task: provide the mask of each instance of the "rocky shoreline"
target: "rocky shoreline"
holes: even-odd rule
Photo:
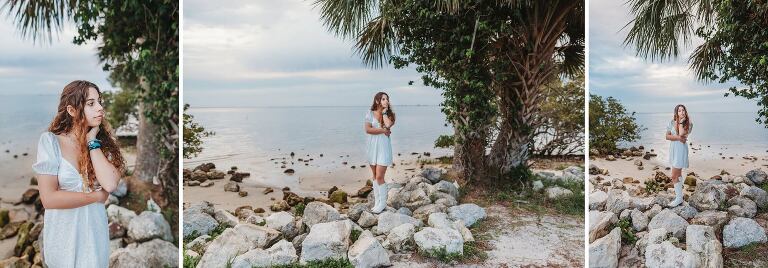
[[[418,251],[425,255],[462,255],[465,243],[474,241],[471,227],[486,217],[485,209],[475,204],[458,204],[459,191],[458,184],[441,179],[443,170],[428,168],[404,183],[392,183],[389,191],[386,210],[378,215],[370,213],[373,202],[370,181],[352,196],[335,187],[330,188],[326,198],[301,197],[287,189],[283,189],[283,198],[269,207],[270,214],[265,209],[242,206],[233,211],[216,208],[209,202],[199,202],[185,207],[183,220],[185,243],[185,259],[191,259],[198,263],[196,267],[219,267],[230,264],[234,267],[257,267],[281,264],[305,263],[330,259],[346,259],[356,267],[378,267],[390,265],[399,256],[408,255]],[[211,165],[202,164],[191,171],[200,173]],[[213,175],[219,173],[212,168],[205,173]],[[231,179],[236,172],[231,172],[228,184],[237,182]]]
[[[106,210],[108,221],[111,254],[109,258],[110,267],[178,267],[178,248],[175,243],[171,227],[160,212],[160,208],[152,199],[148,200],[146,210],[137,215],[135,211],[119,206],[120,201],[128,195],[129,191],[126,181],[122,179],[116,190],[110,194]],[[43,217],[44,211],[37,188],[29,188],[22,196],[21,201],[10,208],[0,208],[0,239],[16,239],[13,256],[0,261],[0,267],[43,267],[42,241]],[[36,180],[33,176],[30,185],[36,185]]]
[[[649,167],[653,176],[641,180],[632,177],[610,178],[610,171],[591,164],[589,170],[590,177],[589,192],[589,241],[590,267],[724,267],[723,250],[739,250],[750,245],[767,243],[768,221],[768,174],[758,167],[741,175],[733,175],[724,170],[709,178],[704,178],[695,172],[684,173],[684,203],[676,207],[668,209],[667,205],[674,197],[671,180],[659,166]],[[643,148],[631,148],[623,152],[620,156],[608,155],[605,160],[614,161],[620,158],[643,157],[630,162],[640,171],[648,166],[641,160],[648,160],[654,157],[651,152],[643,152]]]

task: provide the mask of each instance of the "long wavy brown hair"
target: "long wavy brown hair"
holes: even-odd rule
[[[686,121],[682,122],[683,126],[683,129],[688,133],[690,129],[690,124],[691,120],[690,116],[687,111],[687,109],[683,104],[679,104],[675,106],[674,112],[674,116],[673,118],[676,124],[675,123],[675,128],[678,134],[680,133],[679,125],[680,121],[679,122],[680,119],[678,115],[678,111],[679,107],[682,107],[685,115]]]
[[[90,88],[95,88],[100,97],[101,93],[98,87],[93,83],[81,80],[76,80],[65,86],[61,94],[59,103],[56,115],[47,130],[57,135],[70,133],[74,134],[80,147],[80,155],[77,162],[77,167],[83,179],[83,191],[87,188],[93,191],[96,180],[94,169],[91,161],[87,144],[86,135],[89,130],[84,112],[88,94]],[[119,150],[119,144],[112,134],[112,130],[107,120],[103,120],[96,137],[101,143],[101,149],[110,163],[122,174],[124,170],[124,160]],[[67,112],[68,105],[74,107],[76,111],[74,117]]]
[[[375,111],[379,109],[382,97],[385,96],[390,97],[384,92],[378,92],[374,97],[372,105],[370,109],[371,111]],[[395,121],[395,113],[392,108],[391,104],[391,100],[390,103],[388,114],[388,118],[393,122]],[[383,119],[383,115],[377,118],[377,119],[382,127],[384,124]]]

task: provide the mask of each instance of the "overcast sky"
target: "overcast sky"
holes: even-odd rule
[[[54,35],[53,42],[35,43],[28,39],[23,39],[12,21],[6,14],[6,10],[0,10],[0,41],[0,95],[19,95],[24,94],[43,95],[58,95],[66,84],[74,80],[88,80],[95,83],[103,90],[113,90],[111,86],[107,81],[108,73],[103,71],[96,55],[96,43],[78,46],[72,43],[75,31],[74,27],[67,25],[65,30],[57,36]]]
[[[612,96],[620,100],[630,111],[645,112],[671,112],[678,103],[685,104],[690,111],[705,112],[757,112],[756,102],[733,96],[723,97],[723,95],[731,85],[714,83],[704,84],[696,81],[694,74],[689,70],[686,60],[700,40],[696,41],[680,56],[680,60],[662,63],[655,63],[636,57],[633,48],[626,48],[621,44],[629,28],[622,29],[629,21],[628,7],[625,5],[626,1],[604,0],[594,0],[589,2],[590,7],[589,20],[589,66],[590,70],[589,85],[590,93],[605,96]]]
[[[299,0],[271,1],[211,1],[189,0],[184,2],[183,62],[184,80],[184,101],[195,107],[294,106],[370,105],[374,94],[382,90],[388,92],[394,105],[439,104],[442,99],[439,90],[422,86],[419,74],[413,70],[396,70],[390,66],[382,69],[374,70],[366,67],[352,49],[352,42],[342,40],[327,32],[319,19],[319,12],[311,6],[313,1]],[[413,86],[407,86],[410,80],[415,81]]]

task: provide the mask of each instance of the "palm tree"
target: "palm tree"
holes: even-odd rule
[[[625,27],[631,27],[624,41],[624,45],[633,47],[637,56],[654,61],[663,61],[678,58],[683,50],[691,47],[694,36],[702,37],[703,42],[695,47],[687,60],[690,68],[701,83],[716,82],[723,83],[733,79],[743,84],[746,88],[730,87],[730,92],[748,99],[758,99],[758,105],[764,106],[758,113],[757,123],[763,121],[768,128],[768,83],[765,78],[768,74],[765,61],[768,61],[763,43],[766,37],[765,32],[768,23],[765,19],[768,14],[768,10],[763,2],[735,0],[731,1],[696,0],[629,0],[628,4],[633,18]]]
[[[524,166],[529,156],[534,130],[542,123],[538,111],[544,97],[543,85],[554,76],[563,75],[570,76],[583,71],[584,57],[584,2],[561,0],[548,1],[500,0],[493,3],[496,9],[506,11],[514,17],[509,30],[490,37],[484,37],[481,57],[485,58],[492,73],[510,74],[516,79],[500,80],[492,82],[500,113],[495,128],[497,129],[490,154],[483,160],[500,173],[505,174],[517,167]],[[398,54],[399,44],[398,29],[393,23],[401,13],[397,11],[410,0],[374,1],[318,0],[313,4],[320,8],[321,20],[330,31],[343,38],[356,41],[354,48],[368,66],[379,69],[394,55]],[[434,11],[449,14],[465,14],[472,11],[478,3],[467,1],[443,0],[434,2]],[[471,50],[480,51],[476,44],[482,43],[472,34]],[[479,155],[485,155],[485,146],[473,146],[473,150],[482,150]],[[460,158],[459,146],[455,146],[454,161]],[[479,17],[475,20],[474,29],[477,33]]]

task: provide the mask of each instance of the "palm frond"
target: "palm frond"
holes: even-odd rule
[[[324,25],[332,32],[337,35],[346,38],[354,38],[366,25],[374,15],[378,4],[378,0],[316,0],[313,5],[320,8],[320,15]]]
[[[52,34],[55,32],[60,32],[66,20],[70,18],[78,4],[78,0],[7,0],[0,8],[0,10],[5,9],[9,17],[11,17],[17,26],[23,38],[29,38],[34,41],[43,40],[52,41]]]
[[[720,45],[714,41],[708,40],[696,48],[689,58],[690,68],[695,74],[698,80],[706,82],[715,79],[714,75],[724,55],[724,53]]]
[[[380,68],[387,62],[392,54],[396,52],[396,38],[394,29],[385,16],[378,16],[370,21],[360,33],[357,38],[357,42],[355,46],[356,52],[361,55],[365,64],[375,68]]]
[[[683,46],[689,44],[696,24],[699,20],[694,13],[694,9],[697,5],[697,0],[630,0],[630,11],[635,17],[624,27],[632,26],[624,41],[625,46],[633,46],[637,55],[645,58],[649,58],[653,61],[663,61],[679,55]]]

